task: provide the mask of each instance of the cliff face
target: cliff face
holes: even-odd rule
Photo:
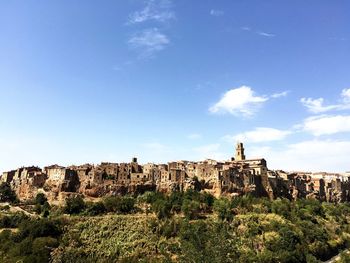
[[[126,164],[105,163],[95,166],[87,164],[79,166],[64,167],[56,165],[49,166],[42,169],[35,167],[25,167],[2,174],[1,180],[10,184],[21,200],[33,199],[38,192],[44,192],[51,202],[64,200],[66,196],[79,194],[91,198],[98,198],[111,195],[141,194],[147,191],[159,191],[163,192],[182,191],[189,189],[203,190],[211,193],[215,196],[226,195],[230,196],[250,194],[260,197],[269,197],[270,199],[282,197],[294,200],[298,198],[314,198],[324,201],[335,202],[350,201],[350,182],[338,176],[324,174],[316,178],[310,174],[289,174],[282,171],[268,171],[266,167],[266,161],[260,160],[234,161],[222,163],[211,160],[198,163],[182,162],[174,162],[164,165],[147,164],[142,166],[134,162]]]

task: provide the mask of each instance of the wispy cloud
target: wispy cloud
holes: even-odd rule
[[[246,31],[251,31],[251,28],[247,26],[243,26],[242,28],[241,26],[241,30]]]
[[[215,9],[211,9],[210,11],[210,15],[215,16],[220,16],[224,15],[224,11]]]
[[[141,32],[138,33],[133,36],[128,40],[128,44],[133,48],[137,49],[140,53],[140,57],[145,58],[151,57],[153,56],[155,52],[163,50],[170,42],[170,41],[166,35],[162,33],[156,28],[151,28],[153,29],[146,29]]]
[[[277,35],[274,34],[261,31],[258,31],[257,34],[261,36],[268,37],[274,37]]]
[[[285,130],[281,130],[273,128],[262,127],[258,127],[253,130],[241,133],[234,135],[227,135],[222,138],[230,143],[234,143],[238,141],[245,142],[255,143],[273,141],[277,141],[285,139],[285,137],[292,133],[290,132],[292,131]]]
[[[324,98],[312,99],[314,98],[301,98],[300,102],[310,111],[314,113],[320,113],[335,110],[345,110],[350,109],[350,88],[348,89],[343,89],[341,95],[341,99],[338,104],[336,104],[324,105]]]
[[[275,93],[271,95],[271,98],[278,98],[287,96],[290,91],[282,91],[284,92]]]
[[[120,71],[123,69],[119,66],[114,66],[111,68],[115,71]]]
[[[272,33],[270,33],[263,31],[255,31],[254,28],[252,28],[248,26],[243,26],[239,28],[243,31],[251,32],[251,34],[257,34],[257,35],[269,38],[275,37],[276,35]]]
[[[151,20],[159,22],[164,22],[168,20],[175,19],[175,14],[171,9],[172,5],[171,1],[167,0],[148,0],[150,1],[146,1],[145,6],[142,10],[138,11],[136,11],[128,16],[128,24],[133,24],[145,22]]]
[[[344,37],[330,37],[329,40],[338,41],[346,41],[346,38]]]
[[[220,144],[216,143],[212,144],[210,144],[201,146],[193,149],[194,152],[197,157],[198,160],[209,159],[222,160],[228,157],[223,153],[220,150]]]

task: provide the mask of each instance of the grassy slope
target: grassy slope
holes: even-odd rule
[[[66,231],[63,238],[61,246],[53,253],[54,262],[79,262],[79,258],[84,262],[112,262],[123,261],[127,262],[136,260],[138,258],[151,259],[159,261],[164,258],[161,254],[160,247],[162,242],[153,231],[149,223],[155,219],[153,216],[139,215],[109,215],[98,217],[71,217],[68,222]],[[170,244],[169,239],[166,243]]]
[[[312,224],[305,225],[306,221],[297,223],[273,213],[266,214],[249,212],[245,214],[235,216],[231,223],[223,223],[212,217],[205,220],[197,220],[191,221],[185,226],[180,226],[185,220],[178,217],[167,222],[175,222],[174,226],[170,223],[164,231],[164,221],[158,221],[152,215],[111,215],[99,217],[69,217],[67,227],[60,246],[53,254],[53,262],[168,262],[173,261],[190,262],[320,262],[309,252],[322,253],[322,245],[319,241],[324,233],[327,237],[326,243],[335,249],[346,243],[349,239],[348,227],[333,218],[326,220],[320,217]]]

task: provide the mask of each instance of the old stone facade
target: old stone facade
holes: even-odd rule
[[[130,163],[113,163],[103,162],[99,165],[85,164],[78,166],[63,167],[58,165],[47,166],[43,169],[36,167],[25,167],[3,173],[0,180],[10,184],[16,191],[21,199],[30,199],[39,191],[45,192],[50,200],[57,200],[70,194],[81,194],[91,197],[101,197],[107,195],[113,195],[131,193],[138,193],[155,190],[165,192],[195,188],[212,193],[216,196],[225,195],[235,196],[249,193],[257,196],[273,198],[282,197],[291,199],[302,198],[314,198],[326,201],[338,202],[350,200],[350,183],[348,179],[349,175],[345,175],[321,173],[315,174],[298,172],[288,173],[281,171],[269,171],[265,159],[246,159],[243,143],[238,143],[235,152],[235,156],[227,161],[206,160],[199,162],[182,161],[170,162],[166,164],[160,164],[148,163],[141,166],[135,157]]]

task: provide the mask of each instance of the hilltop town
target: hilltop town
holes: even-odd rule
[[[118,195],[140,193],[147,191],[154,191],[169,192],[193,188],[205,191],[217,196],[225,195],[236,196],[249,193],[258,197],[267,197],[271,199],[283,197],[293,200],[300,198],[314,198],[322,201],[337,202],[350,201],[350,173],[338,174],[299,172],[289,172],[269,170],[265,159],[246,159],[243,143],[237,143],[234,157],[227,161],[222,162],[209,159],[199,162],[182,161],[170,162],[166,164],[160,164],[148,163],[143,165],[139,164],[137,158],[133,158],[130,163],[117,163],[103,162],[98,165],[86,164],[75,166],[64,167],[56,164],[41,168],[35,166],[19,168],[15,170],[5,172],[1,175],[0,182],[8,183],[15,191],[21,200],[31,199],[39,192],[43,192],[51,202],[63,202],[66,197],[79,194],[89,198],[97,198],[110,195]]]

